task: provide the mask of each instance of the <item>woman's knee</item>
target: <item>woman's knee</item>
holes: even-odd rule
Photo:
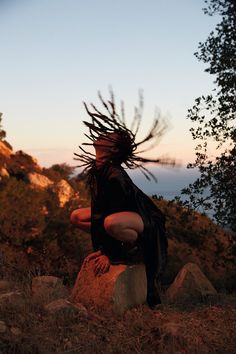
[[[104,227],[107,232],[113,236],[115,236],[120,233],[129,229],[138,234],[143,232],[144,226],[143,220],[139,214],[132,212],[121,212],[113,214],[112,214],[106,217],[104,221]]]
[[[91,208],[89,207],[85,208],[83,208],[77,209],[72,212],[70,216],[70,219],[71,223],[76,224],[80,223],[81,222],[86,222],[91,221]]]
[[[104,227],[107,233],[113,236],[119,234],[120,231],[121,233],[122,227],[122,223],[118,221],[111,216],[109,216],[105,218],[104,223]]]
[[[74,224],[78,223],[80,219],[79,216],[79,209],[77,209],[73,211],[70,216],[70,220],[72,224]]]

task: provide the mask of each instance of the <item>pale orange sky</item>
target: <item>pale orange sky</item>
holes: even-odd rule
[[[144,115],[141,132],[143,135],[151,126],[155,108],[159,108],[164,116],[170,116],[172,129],[167,133],[156,150],[148,156],[153,157],[165,154],[180,160],[185,164],[194,160],[194,143],[189,132],[190,124],[186,119],[187,111],[193,104],[195,98],[210,91],[213,79],[204,70],[204,66],[192,55],[197,49],[199,41],[204,41],[211,30],[215,27],[216,19],[203,14],[204,0],[191,0],[171,1],[154,0],[140,1],[135,0],[114,2],[103,0],[96,2],[92,0],[61,0],[19,1],[13,0],[9,2],[0,2],[1,21],[0,26],[1,54],[0,79],[0,110],[3,114],[3,126],[7,133],[7,138],[15,150],[21,149],[35,156],[43,166],[64,162],[75,164],[72,153],[78,151],[77,146],[84,141],[83,133],[87,132],[82,121],[88,119],[81,101],[98,103],[97,94],[98,88],[103,94],[104,98],[108,98],[108,85],[112,85],[117,101],[124,100],[127,110],[127,120],[131,121],[134,106],[138,103],[138,89],[144,89]]]

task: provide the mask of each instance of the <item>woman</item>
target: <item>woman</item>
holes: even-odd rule
[[[163,133],[163,127],[157,119],[149,135],[139,143],[135,143],[135,139],[141,119],[141,104],[136,113],[136,130],[135,134],[127,128],[124,121],[116,113],[113,99],[106,104],[100,95],[101,101],[108,112],[109,116],[102,114],[93,105],[95,112],[91,113],[85,105],[87,111],[92,119],[92,123],[84,122],[89,128],[91,140],[96,152],[95,159],[91,158],[92,154],[81,148],[84,154],[80,155],[76,154],[86,167],[87,178],[91,193],[91,208],[83,208],[73,211],[71,215],[71,222],[83,230],[91,233],[94,252],[86,257],[85,262],[95,259],[94,273],[98,276],[108,271],[111,264],[117,264],[121,263],[130,264],[140,262],[145,262],[147,281],[147,302],[151,309],[161,303],[158,288],[158,283],[166,265],[168,244],[165,232],[165,217],[157,207],[132,181],[121,165],[125,164],[128,168],[140,167],[147,177],[152,174],[141,164],[149,161],[174,165],[172,161],[151,160],[138,157],[134,152],[138,146],[154,138],[159,138]]]

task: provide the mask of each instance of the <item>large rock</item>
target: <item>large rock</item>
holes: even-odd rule
[[[13,152],[11,148],[9,146],[8,147],[6,143],[3,142],[5,141],[0,141],[0,153],[1,155],[6,157],[10,157],[10,156]]]
[[[54,188],[57,193],[60,205],[60,207],[62,207],[74,196],[75,192],[73,189],[66,180],[62,179],[62,180],[58,182]]]
[[[0,177],[9,177],[9,174],[6,168],[4,167],[0,167]]]
[[[52,185],[54,183],[49,178],[41,174],[34,172],[28,174],[28,178],[31,185],[33,187],[41,189],[45,189]]]
[[[16,336],[20,336],[22,333],[21,329],[17,327],[13,326],[10,328],[11,333]]]
[[[187,263],[179,272],[176,277],[174,281],[168,289],[166,293],[168,301],[171,302],[179,303],[192,302],[190,303],[201,301],[205,298],[217,294],[216,290],[207,278],[200,269],[197,264],[193,263]]]
[[[114,313],[121,314],[126,310],[135,306],[142,304],[146,301],[147,289],[146,273],[144,264],[129,265],[111,265],[108,272],[99,276],[95,276],[93,270],[94,264],[94,260],[91,260],[87,265],[83,265],[77,277],[76,282],[69,300],[75,303],[81,303],[86,306],[91,306],[106,310],[113,311]]]
[[[37,276],[39,277],[34,277],[32,280],[32,294],[34,299],[38,300],[42,303],[47,303],[50,301],[61,298],[61,297],[65,297],[69,294],[66,288],[63,284],[61,279],[53,276]]]

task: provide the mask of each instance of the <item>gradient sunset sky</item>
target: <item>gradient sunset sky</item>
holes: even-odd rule
[[[217,18],[203,15],[204,0],[117,0],[0,0],[0,33],[1,53],[0,76],[0,110],[3,114],[2,124],[7,133],[7,139],[15,150],[22,150],[36,157],[43,166],[64,162],[74,165],[73,152],[78,151],[77,146],[87,140],[82,136],[86,129],[82,122],[87,118],[82,101],[98,103],[97,93],[99,89],[105,98],[109,98],[108,91],[109,84],[113,87],[117,103],[122,99],[125,103],[127,120],[131,121],[134,106],[138,103],[138,89],[144,89],[144,114],[140,137],[150,128],[157,106],[164,116],[169,116],[171,128],[159,145],[149,156],[154,157],[165,154],[180,159],[184,164],[194,160],[194,143],[189,132],[190,122],[186,120],[187,111],[193,104],[196,97],[209,92],[212,88],[213,77],[203,71],[205,66],[197,61],[193,54],[197,49],[199,41],[204,41],[217,22]]]

